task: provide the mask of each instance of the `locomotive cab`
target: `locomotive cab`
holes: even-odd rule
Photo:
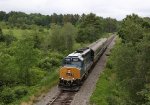
[[[67,88],[70,87],[68,88],[72,87],[70,88],[77,86],[78,86],[80,85],[81,73],[82,75],[81,71],[83,67],[83,59],[81,55],[76,53],[73,53],[69,55],[63,59],[62,66],[59,72],[59,77],[60,75],[59,80],[59,87],[63,88]]]

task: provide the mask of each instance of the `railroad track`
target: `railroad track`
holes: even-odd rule
[[[47,105],[70,105],[72,101],[74,96],[76,93],[76,92],[75,92],[64,91],[60,92],[57,96],[52,98],[53,99],[46,104]]]

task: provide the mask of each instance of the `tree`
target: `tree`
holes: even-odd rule
[[[148,33],[149,34],[145,34],[143,39],[138,45],[138,50],[139,52],[137,64],[137,74],[138,78],[140,78],[138,82],[140,82],[144,84],[141,86],[141,90],[139,91],[138,92],[139,97],[141,97],[144,99],[140,101],[142,102],[141,103],[144,105],[148,105],[150,102],[150,64],[149,66],[150,62],[150,54],[149,56],[150,52],[150,34]]]
[[[0,86],[4,85],[9,86],[13,84],[18,81],[17,78],[17,74],[18,72],[15,64],[15,60],[14,57],[8,54],[8,50],[6,45],[1,43],[0,46]]]
[[[149,72],[150,74],[150,65],[149,67],[150,61],[150,55],[149,57],[150,49],[149,51],[150,47],[150,37],[148,29],[149,29],[148,25],[145,25],[145,23],[143,19],[134,14],[128,16],[123,20],[121,28],[119,32],[119,36],[121,37],[123,42],[120,46],[119,50],[116,53],[116,57],[114,57],[115,66],[116,72],[122,87],[126,89],[129,93],[129,96],[132,102],[138,105],[146,105],[145,102],[149,104],[149,100],[146,99],[148,94],[147,92],[149,91],[147,87],[149,84],[150,80],[149,76],[150,78]],[[143,93],[145,89],[146,93]]]
[[[67,23],[62,27],[61,27],[57,25],[55,25],[51,26],[52,33],[51,34],[50,41],[50,45],[52,49],[57,50],[63,51],[66,50],[71,51],[73,47],[74,43],[74,40],[77,33],[76,29],[71,23]]]
[[[1,27],[0,29],[0,42],[6,41],[5,40]]]
[[[37,62],[38,56],[38,52],[35,48],[34,50],[34,44],[32,40],[32,38],[28,37],[26,37],[20,40],[16,43],[16,51],[15,49],[16,55],[15,53],[16,61],[17,65],[18,63],[19,71],[19,77],[21,81],[22,82],[27,85],[29,85],[27,86],[31,85],[30,81],[31,82],[30,78],[31,80],[30,70]]]
[[[74,50],[73,49],[75,39],[77,32],[76,28],[70,23],[66,23],[67,24],[63,24],[65,25],[63,26],[61,31],[62,37],[64,37],[65,50],[66,49],[70,51]]]
[[[100,33],[102,33],[102,29],[101,22],[100,18],[95,15],[96,14],[91,13],[81,19],[81,24],[79,25],[79,29],[78,33],[77,38],[76,40],[79,42],[92,42],[96,40],[100,37]]]
[[[54,12],[52,16],[51,14],[51,23],[56,23],[57,25],[58,19],[58,15],[55,13]]]
[[[109,18],[104,19],[103,25],[104,29],[104,30],[102,31],[111,33],[112,32],[116,32],[118,27],[117,24],[118,26],[117,21],[116,19],[113,19],[109,17]]]
[[[0,11],[0,21],[4,21],[5,20],[6,12],[2,11]]]
[[[120,37],[121,37],[123,42],[126,43],[132,42],[130,43],[134,44],[140,41],[143,37],[143,31],[144,31],[142,27],[141,26],[142,22],[143,23],[141,19],[142,18],[140,18],[136,15],[133,14],[132,16],[128,16],[123,20],[121,29],[120,29],[118,33]]]

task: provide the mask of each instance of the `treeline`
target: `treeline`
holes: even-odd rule
[[[84,19],[88,14],[87,15],[85,14],[80,15],[76,14],[58,14],[54,13],[51,15],[43,15],[39,13],[35,13],[27,14],[22,12],[18,12],[12,11],[8,13],[4,12],[5,11],[0,11],[0,22],[4,22],[6,23],[2,23],[3,27],[6,25],[7,25],[7,28],[13,28],[15,27],[25,29],[32,29],[34,26],[35,25],[47,27],[49,28],[53,23],[61,26],[68,22],[72,24],[73,25],[78,26]],[[103,27],[103,31],[106,32],[115,32],[117,27],[117,20],[115,19],[109,18],[105,18],[99,17],[97,16],[101,22],[101,27]],[[92,16],[92,13],[91,14]]]
[[[118,36],[116,40],[116,44],[109,55],[110,55],[107,62],[106,67],[104,71],[101,75],[100,78],[97,83],[96,88],[96,89],[91,97],[91,102],[92,104],[101,105],[150,105],[150,19],[149,17],[143,18],[138,16],[138,15],[133,14],[131,15],[127,15],[126,18],[121,21],[121,26],[118,31]]]
[[[116,75],[117,73],[117,78],[119,82],[119,86],[121,86],[122,91],[124,91],[126,92],[122,95],[121,93],[120,96],[122,101],[118,101],[120,102],[118,104],[117,101],[115,101],[117,105],[123,104],[124,105],[149,105],[150,103],[150,64],[150,18],[142,18],[137,15],[133,14],[132,15],[128,15],[125,19],[123,19],[121,27],[118,33],[120,38],[122,39],[122,43],[121,44],[117,49],[114,55],[113,59],[114,62],[112,63],[115,70]]]
[[[61,25],[62,25],[67,22],[69,22],[75,25],[79,19],[81,17],[77,14],[73,15],[72,14],[62,15],[63,14],[58,15],[55,13],[52,15],[51,16],[47,15],[43,15],[39,13],[34,13],[28,14],[21,12],[16,12],[14,11],[7,13],[3,11],[0,11],[0,21],[4,21],[9,23],[14,26],[21,27],[19,26],[24,26],[25,28],[25,25],[31,25],[33,24],[43,26],[48,26],[46,27],[50,26],[50,23],[55,23]]]
[[[138,16],[134,14],[130,16],[128,16],[123,20],[121,30],[120,28],[119,35],[122,39],[122,44],[120,47],[120,51],[117,52],[116,61],[115,66],[119,81],[123,82],[122,83],[122,86],[126,88],[128,90],[129,94],[129,99],[131,100],[125,100],[132,105],[148,105],[150,102],[149,98],[150,94],[150,83],[150,64],[150,21],[149,21],[145,18],[141,18]]]

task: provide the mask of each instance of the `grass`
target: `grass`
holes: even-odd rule
[[[101,75],[99,80],[98,81],[96,85],[96,88],[90,99],[90,101],[92,104],[101,105],[109,105],[108,101],[107,101],[111,95],[114,90],[115,92],[115,88],[114,86],[116,85],[115,80],[116,77],[115,74],[111,73],[111,71],[112,70],[108,69],[104,71],[102,75]]]
[[[113,34],[114,33],[102,33],[100,36],[100,38],[107,38]]]
[[[33,30],[29,29],[31,30],[27,29],[22,30],[24,29],[18,29],[12,28],[14,29],[2,29],[2,30],[4,34],[8,34],[13,35],[18,39],[22,38],[22,36],[27,34],[31,35],[32,33],[37,31],[38,30]],[[45,35],[46,35],[50,33],[50,30],[43,28],[43,31],[38,33]]]
[[[33,30],[29,30],[15,29],[3,29],[3,33],[6,34],[13,34],[15,37],[20,39],[21,38],[23,34],[27,32],[27,33],[31,33],[32,31]]]

